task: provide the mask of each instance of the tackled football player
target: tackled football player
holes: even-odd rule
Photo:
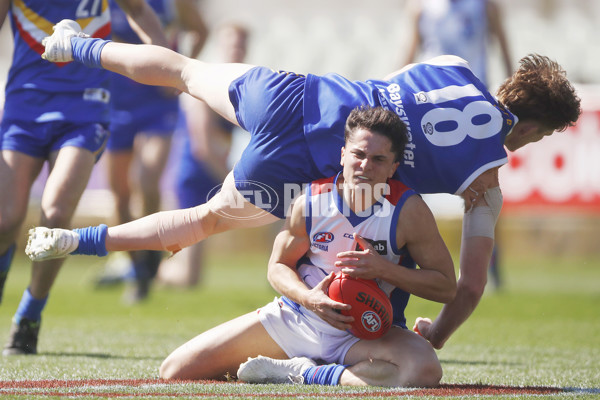
[[[268,267],[268,280],[282,296],[260,309],[206,331],[175,350],[160,367],[160,377],[170,379],[221,379],[227,375],[237,375],[240,380],[252,383],[289,383],[428,387],[438,385],[443,371],[432,346],[423,338],[405,327],[404,309],[411,293],[433,301],[447,303],[455,297],[456,281],[452,259],[438,231],[433,215],[420,196],[399,181],[392,179],[407,142],[406,126],[394,112],[378,108],[365,107],[353,110],[348,117],[345,129],[345,144],[341,151],[342,173],[312,182],[296,200],[282,230],[276,238]],[[361,340],[346,331],[361,321],[337,311],[349,310],[352,306],[334,301],[325,294],[337,270],[352,276],[375,280],[387,295],[397,288],[394,306],[394,326],[379,339]]]

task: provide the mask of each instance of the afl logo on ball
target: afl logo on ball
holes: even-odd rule
[[[361,322],[363,326],[367,331],[372,332],[377,332],[381,327],[381,320],[378,314],[372,311],[367,311],[362,314]]]

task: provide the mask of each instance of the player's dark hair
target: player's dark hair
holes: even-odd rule
[[[344,138],[346,144],[354,132],[359,129],[364,129],[381,135],[388,138],[391,143],[391,150],[395,156],[395,162],[402,159],[405,146],[408,142],[406,126],[397,114],[381,107],[376,107],[362,106],[352,110],[346,121]]]
[[[580,99],[577,95],[574,88],[567,78],[566,73],[560,65],[547,57],[536,54],[530,54],[520,60],[520,68],[500,86],[497,94],[498,100],[521,120],[532,120],[542,124],[545,128],[562,131],[575,124],[581,112]]]

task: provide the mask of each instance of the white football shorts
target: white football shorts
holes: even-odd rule
[[[349,349],[360,340],[351,334],[333,327],[312,312],[284,297],[276,299],[258,310],[259,318],[262,324],[270,335],[286,353],[290,358],[303,356],[316,360],[321,360],[327,363],[335,363],[342,364]]]

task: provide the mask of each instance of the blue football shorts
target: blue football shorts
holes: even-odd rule
[[[284,218],[289,205],[286,199],[286,184],[295,187],[324,177],[318,170],[311,157],[304,135],[303,127],[304,123],[303,110],[305,77],[297,74],[275,71],[262,67],[255,67],[231,83],[229,93],[240,126],[251,134],[251,139],[234,168],[234,175],[236,187],[248,201],[280,218]],[[245,196],[249,191],[257,188],[268,192],[268,199],[253,195]],[[278,196],[278,201],[272,201],[273,196]]]
[[[183,148],[179,164],[176,180],[176,192],[179,208],[190,208],[207,202],[220,188],[222,181],[217,179],[211,172],[208,165],[194,158],[190,150],[190,145]]]
[[[48,158],[51,153],[65,147],[70,146],[87,149],[95,155],[97,161],[105,149],[109,134],[106,125],[99,123],[74,123],[62,121],[55,121],[38,123],[29,121],[11,120],[5,119],[0,125],[0,149],[17,151],[38,158]]]
[[[177,110],[163,110],[150,107],[146,109],[140,107],[127,110],[117,110],[111,109],[111,120],[110,127],[111,135],[109,139],[107,147],[109,151],[118,151],[131,150],[133,147],[135,136],[140,133],[155,136],[160,136],[171,137],[174,131],[179,111]]]
[[[111,119],[110,126],[111,135],[107,147],[109,151],[130,151],[133,147],[134,139],[137,134],[142,133],[153,136],[161,136],[170,137],[176,128],[179,112],[179,98],[167,95],[164,88],[155,86],[143,85],[128,78],[120,75],[112,74],[110,82],[111,95],[110,106]]]

